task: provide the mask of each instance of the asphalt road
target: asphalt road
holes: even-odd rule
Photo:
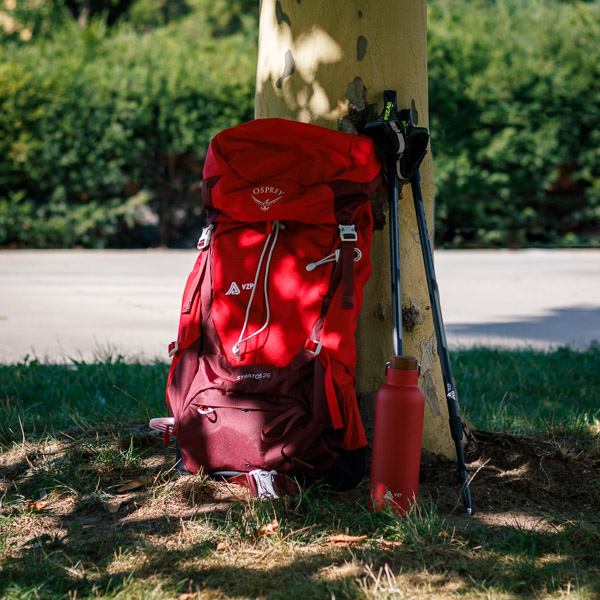
[[[100,359],[121,354],[130,359],[150,360],[167,357],[165,348],[176,335],[181,296],[186,279],[197,255],[196,251],[148,250],[144,251],[0,251],[0,363],[19,362],[27,355],[49,362]],[[436,270],[448,340],[451,347],[477,344],[547,348],[567,344],[584,347],[594,340],[600,340],[600,250],[523,250],[519,251],[436,251],[435,256]]]

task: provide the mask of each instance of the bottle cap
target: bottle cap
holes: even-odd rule
[[[390,360],[389,364],[390,368],[394,369],[403,370],[418,370],[418,360],[416,357],[408,356],[401,356],[393,355]]]

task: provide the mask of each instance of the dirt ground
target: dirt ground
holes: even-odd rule
[[[127,436],[106,432],[94,440],[89,437],[38,444],[17,444],[0,452],[0,570],[6,575],[4,584],[0,577],[0,596],[24,582],[32,589],[46,589],[52,597],[67,597],[65,590],[78,591],[78,597],[108,589],[119,584],[125,597],[144,597],[152,589],[167,586],[161,598],[286,597],[275,577],[268,595],[263,589],[265,571],[281,573],[303,586],[290,597],[346,597],[343,591],[364,584],[366,597],[397,597],[378,593],[384,571],[395,593],[411,585],[416,598],[447,598],[447,590],[463,590],[468,598],[481,598],[477,581],[485,583],[499,553],[478,554],[482,546],[469,543],[495,531],[520,530],[533,537],[565,532],[570,523],[579,523],[578,538],[586,545],[585,528],[596,528],[600,521],[600,451],[567,453],[556,443],[499,433],[475,431],[476,441],[466,448],[474,513],[468,517],[462,504],[455,463],[425,453],[422,458],[419,497],[424,507],[433,504],[444,525],[432,535],[447,538],[447,547],[430,543],[417,553],[411,544],[364,535],[364,512],[356,509],[369,498],[366,478],[358,489],[322,500],[323,507],[306,499],[303,506],[315,506],[311,522],[295,515],[296,500],[285,500],[285,534],[280,534],[281,543],[261,543],[261,536],[277,535],[278,520],[265,524],[274,514],[267,504],[235,501],[250,499],[245,488],[196,476],[180,477],[173,468],[174,448],[162,448],[160,438],[135,427]],[[581,559],[571,556],[541,578],[530,573],[525,580],[514,556],[500,573],[498,586],[517,586],[526,590],[525,597],[544,597],[546,588],[569,591],[574,580],[587,598],[599,575],[593,548]],[[181,581],[188,581],[190,592],[205,585],[207,594],[173,594]],[[115,461],[126,455],[134,447],[139,457],[129,465]],[[330,526],[339,519],[345,519],[345,533],[338,535]],[[307,541],[286,542],[290,535],[307,532]],[[118,451],[104,464],[100,447]],[[355,558],[357,551],[366,560],[365,565]],[[233,535],[225,523],[236,523]],[[337,586],[330,594],[329,585]]]
[[[475,431],[476,442],[467,448],[466,459],[472,480],[471,485],[473,516],[469,518],[462,507],[455,466],[432,455],[422,456],[421,477],[419,494],[422,499],[429,496],[437,502],[440,514],[447,515],[450,521],[460,527],[479,525],[512,525],[529,529],[550,527],[551,517],[576,516],[592,522],[600,523],[600,451],[566,453],[558,443],[507,434]]]
[[[552,527],[553,517],[560,521],[570,517],[600,524],[600,451],[568,453],[555,443],[506,434],[475,431],[476,442],[467,447],[466,459],[471,476],[473,515],[469,517],[463,507],[455,463],[424,452],[422,457],[419,496],[422,502],[433,502],[441,515],[459,530],[483,526],[516,526],[526,529],[546,529]],[[0,496],[10,499],[18,489],[23,488],[41,462],[56,461],[69,452],[67,445],[42,452],[19,453],[11,452],[0,455]],[[202,492],[203,498],[189,497],[187,501],[169,504],[168,511],[173,518],[184,518],[204,502],[207,511],[226,510],[233,501],[248,497],[244,487],[221,483],[212,483]],[[148,446],[142,466],[151,473],[144,487],[148,490],[154,476],[155,495],[159,498],[161,486],[166,486],[164,473],[173,466],[174,452],[172,448],[162,448],[158,438],[134,434],[135,445]],[[62,498],[53,496],[47,500],[28,499],[29,507],[47,514],[57,516],[73,511],[74,498],[67,495]],[[139,512],[136,503],[142,486],[134,486],[131,491],[119,494],[115,506],[105,505],[103,509],[125,519],[128,513]],[[80,505],[77,511],[79,517],[99,528],[108,520],[90,505],[90,514],[85,518]],[[163,513],[167,507],[158,502],[145,502],[144,511]],[[359,488],[346,494],[367,498],[368,482],[365,478]],[[50,519],[45,534],[61,536],[59,531],[52,532]],[[118,478],[118,473],[107,475],[112,479]],[[24,536],[34,533],[22,530]]]

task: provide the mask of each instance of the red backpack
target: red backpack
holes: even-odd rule
[[[258,495],[273,495],[294,489],[291,480],[311,481],[320,478],[341,490],[356,486],[364,474],[366,440],[354,392],[356,352],[354,336],[365,285],[371,273],[370,253],[372,225],[370,200],[380,185],[380,168],[371,139],[283,119],[258,119],[221,132],[211,142],[204,168],[202,195],[209,221],[198,243],[200,254],[184,290],[178,338],[170,347],[173,361],[167,384],[167,400],[181,457],[187,471],[221,474],[247,485]]]

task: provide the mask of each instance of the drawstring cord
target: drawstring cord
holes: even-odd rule
[[[268,294],[268,277],[270,264],[273,253],[278,237],[280,228],[285,227],[277,221],[273,221],[273,225],[274,233],[269,233],[265,242],[256,273],[251,295],[247,306],[244,324],[237,342],[232,349],[234,355],[240,360],[240,345],[263,332],[268,327],[270,320],[270,308]],[[265,268],[264,285],[264,293],[267,313],[265,322],[260,329],[246,337],[243,337],[248,326],[250,311],[259,279],[263,261],[268,248],[271,238],[273,238],[273,242],[270,247]]]
[[[306,271],[312,272],[317,266],[319,266],[328,262],[337,262],[339,259],[339,255],[340,251],[338,248],[335,252],[316,262],[310,263],[306,266]]]
[[[306,266],[306,270],[310,272],[320,265],[325,264],[329,262],[336,262],[339,260],[340,250],[338,247],[335,252],[316,262],[310,263]],[[354,250],[354,262],[360,261],[362,257],[362,253],[360,249],[355,247]]]

